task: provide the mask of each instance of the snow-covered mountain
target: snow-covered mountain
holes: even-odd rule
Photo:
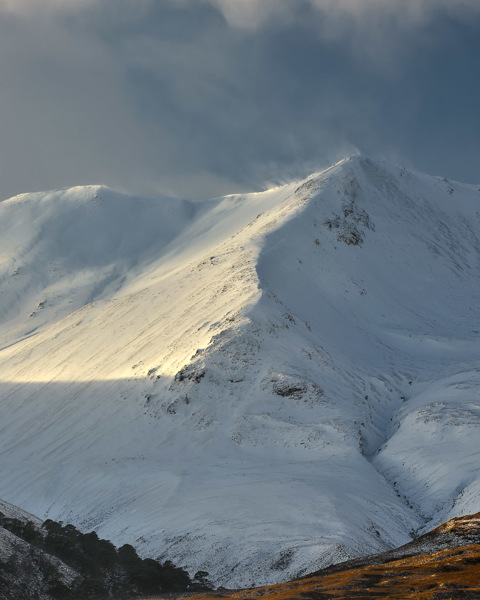
[[[192,571],[203,568],[218,585],[243,586],[284,580],[338,561],[408,543],[412,532],[431,528],[453,516],[480,511],[480,369],[480,193],[478,186],[464,185],[356,156],[299,182],[257,194],[235,195],[203,202],[132,198],[102,187],[74,188],[58,192],[22,195],[0,203],[0,381],[0,496],[38,515],[73,523],[120,544],[132,543],[143,553],[170,559]]]

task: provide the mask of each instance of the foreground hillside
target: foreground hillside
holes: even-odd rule
[[[316,600],[339,600],[346,599],[367,600],[403,600],[412,599],[433,600],[478,599],[480,595],[480,513],[473,515],[451,520],[436,529],[408,544],[393,551],[339,564],[323,570],[299,580],[267,587],[241,591],[208,593],[193,597],[198,600],[209,600],[215,598],[224,598],[228,600],[250,599],[277,600],[292,600],[298,598]]]
[[[110,541],[98,538],[95,532],[81,533],[71,524],[64,525],[51,520],[42,523],[39,519],[14,506],[0,500],[0,600],[100,600],[137,598],[141,594],[152,594],[190,591],[208,588],[205,573],[197,573],[192,581],[187,572],[169,562],[163,564],[151,559],[141,559],[130,544],[117,549]]]
[[[480,417],[478,357],[480,353],[480,193],[478,189],[355,156],[306,180],[257,194],[229,196],[205,202],[136,199],[97,186],[22,196],[0,203],[0,382],[0,473],[3,497],[43,517],[72,523],[82,530],[94,530],[117,545],[132,543],[142,554],[172,560],[194,572],[205,568],[217,585],[242,586],[280,582],[337,562],[408,543],[413,533],[480,508]]]
[[[226,590],[208,591],[207,573],[199,571],[192,580],[185,571],[169,563],[162,565],[150,559],[141,560],[130,545],[117,549],[108,541],[98,538],[94,532],[82,534],[71,525],[64,525],[49,520],[42,524],[37,518],[0,500],[0,599],[5,600],[51,600],[58,598],[65,600],[114,600],[139,598],[143,595],[176,593],[184,596],[197,590],[192,600],[263,598],[269,600],[304,598],[332,600],[345,598],[401,600],[420,597],[424,600],[443,600],[459,598],[478,600],[480,589],[480,513],[453,519],[402,547],[386,552],[336,564],[298,580],[261,588],[236,591]]]

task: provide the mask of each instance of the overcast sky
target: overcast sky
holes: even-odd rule
[[[480,0],[0,0],[0,199],[23,192],[94,183],[101,183],[140,194],[200,197],[260,189],[306,175],[357,151],[373,157],[384,157],[435,174],[480,184]]]

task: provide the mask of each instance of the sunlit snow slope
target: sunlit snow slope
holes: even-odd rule
[[[337,561],[407,543],[413,530],[432,527],[448,518],[480,510],[480,189],[355,156],[301,182],[257,194],[236,195],[204,202],[137,199],[100,187],[75,188],[58,192],[18,196],[0,204],[0,382],[0,496],[38,515],[93,528],[116,543],[133,543],[144,554],[169,558],[193,571],[205,568],[216,583],[231,586],[268,583],[286,579]]]

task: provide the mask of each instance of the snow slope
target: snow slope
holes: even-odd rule
[[[201,202],[131,198],[98,186],[22,196],[0,203],[0,315],[1,321],[0,496],[36,514],[93,529],[118,544],[134,543],[142,553],[171,559],[188,569],[207,569],[216,583],[236,587],[284,580],[337,561],[394,547],[409,541],[412,531],[432,527],[450,517],[480,511],[480,462],[479,337],[480,193],[477,187],[455,183],[355,156],[305,180],[258,194],[237,195]]]

